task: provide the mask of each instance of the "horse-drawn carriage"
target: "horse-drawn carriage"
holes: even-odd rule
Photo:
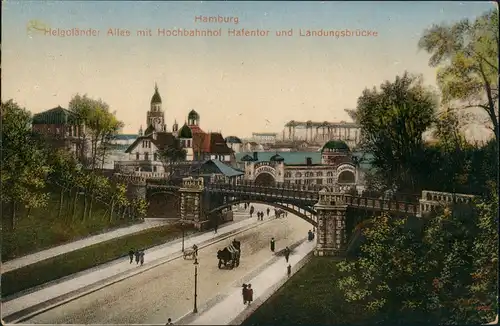
[[[185,249],[183,253],[183,258],[186,259],[195,259],[197,256],[198,252],[198,248],[195,243],[192,247],[192,248]]]
[[[218,266],[220,270],[223,267],[228,267],[232,269],[239,266],[240,259],[241,253],[241,245],[240,241],[233,240],[231,244],[222,250],[218,250],[217,257],[219,260]]]

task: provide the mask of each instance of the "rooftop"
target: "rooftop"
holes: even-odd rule
[[[203,164],[201,168],[203,171],[204,167],[212,168],[215,168],[215,170],[227,177],[232,177],[239,176],[244,174],[245,173],[241,171],[231,167],[216,159],[212,159],[207,161]]]
[[[310,156],[312,165],[321,165],[321,152],[277,152],[284,160],[284,165],[306,165],[306,158]],[[369,170],[371,167],[370,161],[374,156],[368,153],[358,152],[351,152],[352,155],[359,158],[365,156],[360,165],[361,169]],[[276,155],[276,152],[272,151],[273,152],[257,152],[257,156],[258,160],[254,162],[269,162],[272,156]],[[245,155],[253,159],[253,152],[241,152],[239,153],[235,153],[235,157],[237,162],[246,162],[242,159]]]

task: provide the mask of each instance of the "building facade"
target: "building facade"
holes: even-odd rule
[[[227,145],[224,139],[220,133],[205,132],[200,127],[200,116],[195,110],[191,110],[188,115],[185,123],[180,129],[176,120],[173,124],[171,132],[168,130],[165,117],[165,113],[162,107],[162,100],[157,86],[156,85],[150,104],[150,108],[146,114],[146,129],[140,128],[138,137],[129,145],[125,151],[128,156],[128,160],[119,161],[115,161],[115,170],[122,172],[144,172],[163,173],[168,172],[165,168],[165,163],[160,158],[160,152],[173,147],[182,147],[186,152],[186,162],[197,162],[209,159],[216,159],[229,164],[234,162],[234,158],[233,151]]]
[[[276,153],[268,157],[267,153],[257,152],[251,154],[247,154],[239,158],[238,167],[244,169],[245,173],[245,179],[255,181],[256,183],[267,184],[275,182],[281,182],[297,184],[322,184],[334,187],[338,186],[343,190],[355,188],[359,191],[364,191],[364,172],[356,163],[352,152],[344,141],[337,140],[333,140],[326,143],[322,148],[320,152],[320,158],[313,161],[312,155],[306,156],[313,153],[302,153],[303,161],[299,162],[292,160],[287,161],[287,157],[297,153]]]
[[[43,136],[54,149],[64,149],[69,151],[82,158],[88,156],[90,141],[85,136],[86,132],[86,128],[84,124],[79,123],[77,117],[73,112],[59,106],[57,107],[34,115],[32,121],[32,130],[37,133]]]

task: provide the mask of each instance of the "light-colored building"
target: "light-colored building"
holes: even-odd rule
[[[245,171],[245,179],[254,181],[263,184],[269,184],[275,182],[281,182],[297,184],[322,184],[330,186],[339,186],[344,190],[354,187],[359,191],[364,191],[364,172],[367,168],[356,163],[358,155],[353,154],[350,149],[344,141],[337,140],[333,140],[325,143],[320,152],[298,152],[272,153],[266,152],[238,153],[237,160],[238,167]]]
[[[200,128],[200,116],[195,110],[191,110],[187,117],[187,121],[180,129],[176,121],[173,123],[171,132],[167,130],[167,126],[165,122],[165,113],[162,107],[162,101],[157,85],[150,104],[150,109],[146,114],[146,123],[147,127],[144,132],[141,125],[138,137],[128,146],[125,152],[128,156],[128,160],[115,161],[115,170],[123,172],[154,172],[165,173],[164,163],[160,158],[159,152],[170,148],[179,147],[185,149],[187,153],[186,157],[186,161],[190,162],[197,161],[197,162],[209,159],[216,159],[226,163],[234,163],[234,158],[233,151],[227,145],[221,133],[205,132]]]
[[[276,143],[278,135],[277,133],[259,133],[256,132],[252,133],[252,140],[257,143],[262,144],[272,144]]]
[[[233,151],[234,153],[238,153],[244,150],[242,140],[235,136],[229,136],[227,137],[226,137],[225,141],[228,147],[230,147]]]

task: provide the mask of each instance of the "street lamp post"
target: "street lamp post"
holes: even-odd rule
[[[182,251],[184,254],[185,248],[185,235],[184,226],[184,222],[181,223],[182,235]]]
[[[197,313],[198,312],[197,305],[197,273],[198,261],[196,257],[194,262],[195,270],[194,287],[194,304],[193,313]]]

